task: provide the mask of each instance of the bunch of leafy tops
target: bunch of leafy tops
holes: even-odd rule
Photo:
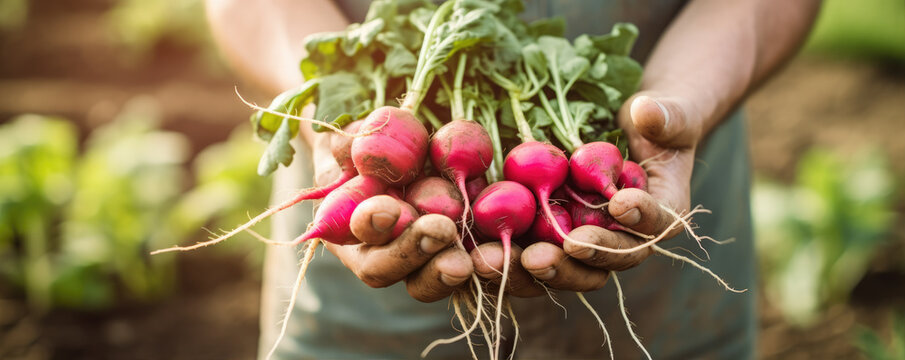
[[[568,152],[584,142],[605,141],[615,143],[625,153],[625,142],[613,116],[619,107],[639,86],[643,68],[628,55],[639,32],[632,24],[616,24],[608,35],[580,35],[571,42],[563,37],[565,23],[560,19],[544,19],[528,23],[518,17],[524,6],[521,0],[457,0],[448,19],[436,27],[434,41],[425,42],[424,37],[437,6],[428,0],[378,0],[373,2],[363,23],[351,25],[343,31],[312,34],[304,41],[307,54],[299,64],[306,82],[277,96],[267,109],[273,112],[257,111],[251,118],[257,137],[269,144],[259,163],[258,174],[265,175],[291,163],[294,151],[288,141],[298,133],[300,122],[276,113],[299,115],[303,107],[311,103],[316,105],[315,118],[341,127],[405,96],[418,96],[416,113],[435,130],[451,120],[467,118],[478,121],[490,133],[494,147],[494,160],[487,174],[489,183],[501,180],[504,151],[519,143],[529,132],[536,140],[549,141]],[[314,125],[316,131],[330,131],[321,126]]]

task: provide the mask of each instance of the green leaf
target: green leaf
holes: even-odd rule
[[[294,115],[298,115],[302,108],[310,102],[319,86],[321,80],[310,80],[295,88],[286,91],[278,95],[267,108],[267,110]],[[259,110],[251,115],[250,120],[252,123],[257,137],[264,141],[270,141],[273,135],[283,124],[285,118]],[[299,125],[298,120],[294,120],[290,119],[290,136],[294,137],[298,133]]]
[[[535,38],[546,36],[563,37],[565,30],[565,20],[559,16],[554,18],[546,18],[537,20],[528,24],[528,35]]]
[[[417,58],[412,52],[400,44],[395,44],[386,55],[383,65],[386,69],[389,75],[393,77],[412,76],[414,74],[417,63]]]
[[[553,120],[549,116],[542,108],[538,106],[534,106],[525,114],[528,121],[532,126],[532,128],[540,128],[547,127],[553,124]]]
[[[370,45],[374,40],[377,35],[384,27],[385,23],[383,19],[378,18],[360,25],[353,24],[347,28],[345,36],[342,42],[342,47],[345,54],[350,57],[354,56],[361,49]]]
[[[596,57],[600,52],[609,55],[628,56],[631,51],[639,32],[635,25],[628,23],[616,23],[609,34],[596,36],[582,35],[575,39],[575,46],[581,55],[590,59]]]
[[[347,72],[338,72],[318,79],[321,83],[318,90],[315,118],[322,121],[331,122],[339,128],[354,120],[361,114],[371,109],[370,93],[364,82],[358,75]],[[329,130],[315,124],[314,129],[320,132]]]
[[[562,84],[566,91],[570,83],[575,81],[585,73],[590,67],[590,63],[586,58],[579,56],[568,40],[561,38],[544,36],[538,39],[538,45],[545,55],[547,59],[548,66],[552,71],[554,67],[558,70],[559,75],[562,79]]]
[[[434,9],[422,8],[417,8],[409,14],[408,19],[410,24],[411,24],[417,28],[420,33],[426,33],[429,24],[434,12]]]
[[[268,175],[277,169],[280,163],[287,167],[291,162],[295,151],[289,142],[293,136],[290,129],[290,123],[289,119],[284,119],[278,130],[275,132],[259,162],[257,171],[260,176]]]
[[[535,74],[537,79],[548,78],[548,68],[547,58],[543,50],[535,43],[532,43],[525,46],[521,49],[522,58],[525,63]],[[534,84],[536,86],[543,84]]]
[[[620,92],[619,102],[620,104],[637,91],[640,86],[643,70],[640,64],[634,60],[626,56],[615,56],[609,55],[605,57],[608,69],[603,80],[605,84]]]

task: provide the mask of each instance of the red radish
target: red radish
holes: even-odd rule
[[[586,193],[580,194],[576,191],[572,189],[569,185],[565,185],[560,189],[563,193],[567,194],[570,200],[581,204],[589,208],[596,209],[602,208],[608,204],[607,200],[601,196],[594,196],[592,201],[600,201],[598,202],[589,202],[586,198],[590,195],[594,194]]]
[[[389,187],[386,191],[386,195],[388,195],[399,200],[404,200],[404,193],[401,189],[393,187]]]
[[[511,238],[525,233],[530,227],[536,211],[535,199],[531,192],[524,185],[511,181],[500,181],[490,185],[480,193],[473,206],[475,228],[483,235],[491,239],[503,241],[505,247]]]
[[[618,178],[616,184],[618,188],[635,188],[647,191],[647,184],[648,180],[646,171],[637,163],[629,160],[624,160],[622,170]]]
[[[361,131],[372,132],[367,135],[355,138],[351,145],[352,159],[355,167],[361,175],[376,177],[388,185],[395,186],[408,184],[416,178],[421,171],[426,157],[428,137],[427,131],[420,121],[408,110],[387,106],[375,110],[368,115],[361,127]]]
[[[527,141],[517,146],[510,151],[505,160],[503,171],[506,179],[517,182],[529,188],[536,196],[543,215],[551,223],[554,230],[560,234],[560,238],[565,238],[565,231],[561,228],[552,211],[549,202],[550,194],[564,183],[569,171],[569,162],[563,151],[551,144],[534,141]]]
[[[559,236],[550,221],[543,213],[539,212],[536,216],[531,227],[526,235],[528,239],[526,243],[543,242],[548,242],[562,247],[564,242],[563,238]],[[560,228],[567,233],[573,229],[572,220],[569,213],[566,209],[561,206],[553,204],[549,206],[552,213]]]
[[[466,192],[469,199],[473,199],[477,197],[478,194],[486,188],[489,184],[484,176],[479,176],[470,181],[466,182]]]
[[[456,186],[447,180],[439,177],[426,177],[407,186],[405,194],[405,201],[413,206],[422,215],[431,213],[444,215],[452,219],[458,219],[463,215],[464,207],[462,196]]]
[[[535,199],[530,190],[518,183],[511,181],[501,181],[492,184],[479,194],[473,206],[474,224],[479,233],[491,239],[501,240],[503,248],[503,268],[497,302],[497,308],[495,320],[496,330],[495,352],[498,353],[501,338],[500,325],[504,291],[506,286],[510,264],[512,239],[518,237],[528,231],[536,211]]]
[[[480,178],[489,167],[493,157],[492,142],[486,130],[478,123],[468,120],[455,120],[441,127],[431,138],[429,151],[431,162],[437,170],[447,178],[453,181],[458,188],[461,200],[464,201],[464,210],[460,214],[460,223],[466,224],[470,207],[469,195],[466,186],[466,182],[476,178]]]
[[[352,214],[359,203],[373,196],[383,194],[388,186],[378,179],[368,176],[357,176],[329,194],[323,201],[318,209],[311,227],[303,234],[292,241],[292,246],[313,238],[320,238],[328,242],[343,245],[357,243],[358,239],[351,233],[349,222]]]
[[[571,178],[576,187],[584,191],[594,191],[609,199],[615,194],[618,189],[615,183],[622,170],[623,159],[621,154],[615,145],[605,142],[593,142],[582,145],[573,152],[569,162]]]
[[[566,204],[566,208],[570,215],[573,227],[577,227],[587,225],[592,225],[612,230],[611,227],[616,221],[609,213],[606,208],[594,208],[588,207],[577,201],[571,201]],[[586,203],[599,203],[604,201],[601,195],[588,193],[577,193],[576,196],[580,196]]]
[[[419,216],[418,212],[408,203],[397,198],[396,199],[400,206],[400,215],[396,223],[393,228],[391,238],[395,239],[401,235],[407,227],[413,223]]]

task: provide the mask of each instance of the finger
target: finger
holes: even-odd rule
[[[586,265],[568,256],[564,250],[553,244],[545,242],[539,242],[530,246],[523,251],[521,257],[522,267],[536,278],[543,281],[550,286],[557,289],[583,292],[595,290],[604,287],[610,272]]]
[[[474,270],[471,257],[463,250],[455,248],[448,248],[435,256],[425,265],[407,278],[406,285],[408,292],[414,299],[424,302],[433,302],[446,298],[457,288],[470,278]]]
[[[675,223],[676,217],[667,212],[652,195],[640,189],[626,188],[617,192],[611,199],[608,206],[608,211],[620,224],[643,234],[658,236],[668,230],[667,238],[677,235],[683,228]]]
[[[678,99],[666,97],[653,97],[645,95],[641,95],[634,98],[631,103],[630,112],[633,126],[646,139],[660,146],[668,148],[683,148],[692,147],[696,145],[700,136],[701,129],[689,120],[683,104]]]
[[[627,254],[618,254],[594,249],[581,245],[584,243],[619,249],[624,249],[634,247],[642,243],[640,239],[632,235],[623,232],[607,230],[596,226],[586,225],[574,229],[568,236],[576,241],[565,241],[563,248],[566,254],[586,264],[597,268],[614,271],[622,271],[638,265],[653,253],[649,246]]]
[[[474,264],[474,271],[481,277],[490,280],[492,284],[496,285],[496,290],[501,281],[504,261],[502,242],[493,242],[480,245],[471,252],[471,257]],[[509,262],[509,273],[506,286],[508,292],[512,295],[519,297],[530,297],[542,295],[546,292],[541,285],[537,283],[531,274],[526,271],[521,265],[520,259],[522,250],[519,246],[512,246]],[[496,291],[491,288],[490,291]]]
[[[428,214],[415,221],[402,235],[385,245],[361,245],[354,259],[354,264],[346,264],[363,282],[372,287],[385,287],[393,284],[403,279],[426,263],[436,254],[448,247],[456,240],[457,233],[455,224],[452,220],[442,215]]]
[[[357,238],[364,243],[372,245],[381,245],[390,241],[392,236],[392,231],[401,213],[400,206],[396,199],[386,195],[379,195],[367,199],[359,204],[355,209],[350,219],[350,229]]]

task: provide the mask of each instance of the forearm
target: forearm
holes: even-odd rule
[[[206,9],[213,36],[230,64],[240,76],[262,89],[269,95],[275,95],[285,90],[298,85],[303,81],[298,65],[305,53],[303,39],[310,34],[325,31],[337,31],[346,27],[349,22],[332,1],[310,1],[277,0],[257,1],[235,0],[206,0]],[[301,134],[307,144],[314,144],[316,135],[308,126],[302,126]]]
[[[751,91],[782,63],[796,52],[810,29],[819,7],[819,0],[804,0],[789,2],[778,0],[698,0],[690,2],[660,40],[646,65],[642,88],[667,95],[684,97],[702,118],[702,133],[707,134]]]

